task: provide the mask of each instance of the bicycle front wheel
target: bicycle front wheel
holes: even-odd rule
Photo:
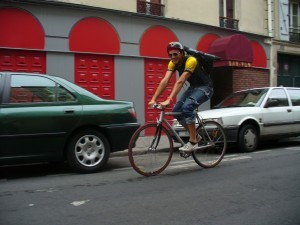
[[[196,163],[202,167],[206,168],[210,168],[214,167],[220,163],[224,156],[226,151],[227,145],[227,141],[225,133],[223,127],[218,123],[214,121],[206,121],[197,128],[197,132],[202,138],[199,144],[199,149],[193,152],[192,155]]]
[[[162,172],[168,165],[172,157],[173,151],[173,143],[170,134],[164,126],[154,123],[150,123],[152,124],[147,124],[139,128],[133,135],[130,141],[128,151],[129,160],[131,165],[135,171],[142,175],[147,176],[153,176],[158,174]]]

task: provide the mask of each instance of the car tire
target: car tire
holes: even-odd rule
[[[78,172],[85,173],[91,173],[96,172],[102,169],[106,164],[109,158],[110,152],[110,147],[106,137],[101,133],[95,130],[90,129],[88,130],[81,131],[72,136],[67,147],[67,160],[70,167],[74,170]]]
[[[255,150],[256,150],[258,143],[258,138],[259,140],[258,133],[258,132],[254,126],[249,124],[246,124],[240,129],[238,139],[238,148],[243,152],[251,152]]]

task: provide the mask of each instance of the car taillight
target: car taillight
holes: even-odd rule
[[[130,108],[129,110],[128,108],[129,113],[131,114],[133,118],[137,119],[137,116],[134,108]]]

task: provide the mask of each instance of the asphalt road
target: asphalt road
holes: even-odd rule
[[[130,168],[127,157],[122,155],[113,155],[106,170],[96,174],[75,174],[65,166],[41,165],[0,168],[0,225],[100,225],[120,224],[125,225],[156,225],[160,224],[165,225],[220,225],[300,225],[300,142],[296,141],[263,147],[257,152],[244,154],[233,151],[229,152],[218,167],[211,169],[203,169],[193,162],[192,158],[185,159],[181,158],[175,153],[170,166],[159,176],[147,178],[141,176]]]

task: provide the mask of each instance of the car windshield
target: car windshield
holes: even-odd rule
[[[218,108],[237,107],[254,107],[259,105],[263,99],[268,90],[268,89],[263,88],[265,89],[256,89],[248,90],[240,92],[237,92],[231,95],[224,100],[219,104],[214,107],[214,108]]]

